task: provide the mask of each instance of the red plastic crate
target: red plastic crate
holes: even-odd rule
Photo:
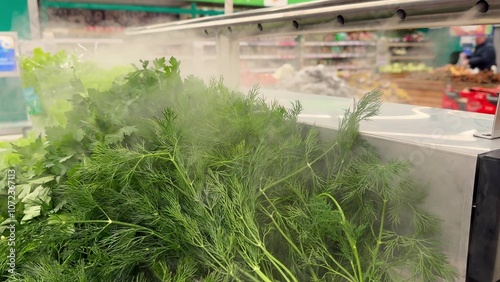
[[[495,114],[500,90],[500,87],[494,88],[489,88],[473,87],[465,89],[461,91],[455,91],[452,87],[448,86],[443,95],[442,108],[449,109],[488,114]]]

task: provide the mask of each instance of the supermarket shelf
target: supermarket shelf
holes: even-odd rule
[[[329,46],[333,47],[338,46],[375,46],[377,42],[373,41],[336,41],[334,42],[306,42],[305,41],[304,46],[310,47],[319,46]]]
[[[353,70],[362,70],[371,69],[375,69],[378,67],[367,65],[362,66],[360,65],[327,65],[326,64],[325,69],[329,71],[334,71]],[[313,66],[315,65],[311,65],[308,67]],[[307,67],[309,66],[304,66]]]
[[[386,44],[390,47],[431,47],[435,45],[431,42],[393,42]]]
[[[359,54],[355,53],[347,53],[337,54],[331,53],[328,53],[324,54],[307,54],[303,57],[306,59],[322,59],[349,58],[361,58],[372,57],[376,56],[374,54],[360,53]]]
[[[183,61],[204,61],[215,60],[217,59],[216,56],[211,56],[195,57],[197,58],[190,56],[185,55],[181,55],[175,56],[177,55],[171,55],[174,57],[178,60]]]
[[[327,69],[336,70],[354,70],[371,69],[375,69],[378,67],[370,66],[366,66],[348,65],[330,65],[326,66]],[[251,74],[252,73],[273,73],[279,69],[279,67],[274,67],[276,68],[266,68],[254,69],[250,69]]]
[[[328,46],[332,47],[339,46],[375,46],[377,43],[374,41],[346,41],[324,42],[318,41],[316,42],[305,42],[302,46],[311,47],[321,47]],[[299,45],[297,42],[293,41],[247,41],[245,42],[240,42],[240,46],[260,46],[281,47],[295,47]],[[212,41],[211,45],[216,45]]]
[[[249,49],[242,48],[240,52],[240,60],[249,61],[260,61],[271,60],[269,61],[306,60],[304,61],[322,59],[326,60],[347,59],[365,59],[370,61],[375,57],[374,53],[357,52],[335,53],[330,52],[322,53],[318,51],[310,53],[294,48],[299,46],[316,47],[351,46],[375,46],[377,41],[350,40],[325,42],[317,41],[311,41],[299,42],[293,41],[293,38],[288,38],[284,39],[259,41],[239,41],[240,47],[251,46],[263,46],[276,47],[268,49],[263,55],[263,51],[256,52]],[[173,44],[173,46],[179,46],[180,48],[174,47],[168,53],[183,61],[191,61],[195,58],[187,54],[194,48],[199,47],[215,47],[216,42],[208,40],[204,40],[185,44]],[[201,54],[195,59],[199,61],[211,61],[216,60],[216,56],[212,52],[207,49],[203,49]],[[374,69],[374,67],[370,67],[354,65],[350,62],[345,63],[336,67],[339,69],[347,70],[368,69]],[[265,67],[253,72],[258,73],[269,73],[275,71],[277,68],[270,69]],[[294,49],[287,49],[287,52],[279,52],[283,46],[289,46]],[[371,63],[366,63],[366,65],[371,65]]]
[[[436,57],[428,55],[419,55],[415,56],[407,55],[393,55],[391,58],[392,61],[399,60],[411,61],[428,60],[432,60]]]
[[[374,46],[378,43],[375,41],[336,41],[332,42],[311,41],[303,43],[303,46],[309,47],[313,47],[332,46],[330,47],[339,46]],[[239,41],[240,46],[258,46],[281,47],[294,47],[299,46],[299,43],[295,41]],[[202,42],[195,43],[204,46],[214,46],[217,44],[213,41],[204,41]],[[168,44],[171,45],[185,45],[185,42],[180,42],[176,44]]]
[[[298,57],[294,55],[241,55],[240,57],[241,59],[252,60],[264,60],[268,59],[273,60],[290,60],[295,59]]]
[[[375,46],[377,42],[373,41],[346,41],[324,42],[319,41],[317,42],[305,42],[302,46],[311,47],[319,47],[328,46],[332,47],[339,46]],[[299,43],[292,41],[241,41],[239,46],[258,46],[281,47],[294,47],[299,46]],[[211,46],[215,46],[215,42],[206,42],[202,44],[204,45]]]
[[[332,66],[337,69],[349,70],[353,70],[370,69],[375,69],[378,67],[374,66],[366,66],[348,65],[340,65],[336,66]]]
[[[270,41],[269,42],[261,41],[253,41],[255,42],[250,41],[248,42],[240,42],[240,46],[268,46],[277,47],[275,46],[282,47],[293,47],[298,46],[297,42],[291,41],[281,41],[283,42],[278,41],[274,42]]]
[[[298,43],[294,41],[240,41],[239,44],[241,46],[261,46],[280,47],[293,47],[298,46]],[[217,44],[213,41],[203,41],[205,42],[201,42],[198,44],[205,46],[214,46]]]

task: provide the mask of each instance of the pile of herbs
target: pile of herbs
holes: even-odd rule
[[[323,138],[315,128],[298,123],[299,102],[290,109],[259,99],[257,89],[245,94],[231,91],[220,81],[204,82],[194,77],[181,78],[177,60],[145,62],[121,82],[104,91],[88,88],[76,76],[73,80],[72,111],[67,112],[67,125],[45,128],[46,140],[39,138],[29,144],[13,145],[18,158],[8,169],[15,172],[16,265],[14,275],[5,256],[0,259],[0,273],[11,281],[352,281],[419,281],[454,280],[455,272],[447,263],[438,241],[440,221],[420,208],[426,192],[410,178],[410,166],[403,162],[382,163],[375,149],[359,136],[359,123],[378,113],[381,94],[376,91],[368,93],[345,113],[335,137]],[[1,188],[2,236],[0,253],[6,254],[10,251],[7,226],[11,223],[6,210],[8,191],[7,170]]]

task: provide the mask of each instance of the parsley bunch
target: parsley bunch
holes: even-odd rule
[[[130,67],[115,67],[107,69],[100,67],[95,63],[81,60],[76,56],[62,51],[52,54],[39,48],[35,48],[31,57],[22,57],[20,63],[22,71],[21,74],[22,83],[24,88],[33,88],[40,100],[42,111],[40,115],[35,115],[31,117],[34,125],[35,131],[43,131],[44,126],[63,125],[67,123],[65,113],[71,110],[71,103],[67,100],[71,99],[73,88],[71,82],[75,76],[85,84],[87,88],[93,88],[101,90],[106,90],[110,88],[115,81],[120,79],[133,69]]]

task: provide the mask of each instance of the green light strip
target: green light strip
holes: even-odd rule
[[[213,16],[211,15],[221,15],[225,13],[223,11],[211,10],[200,10],[195,8],[193,5],[191,9],[186,9],[175,7],[144,6],[138,5],[105,4],[95,3],[79,3],[65,2],[45,1],[41,1],[42,8],[55,8],[78,9],[101,10],[130,11],[151,12],[157,13],[180,14],[205,15]]]

